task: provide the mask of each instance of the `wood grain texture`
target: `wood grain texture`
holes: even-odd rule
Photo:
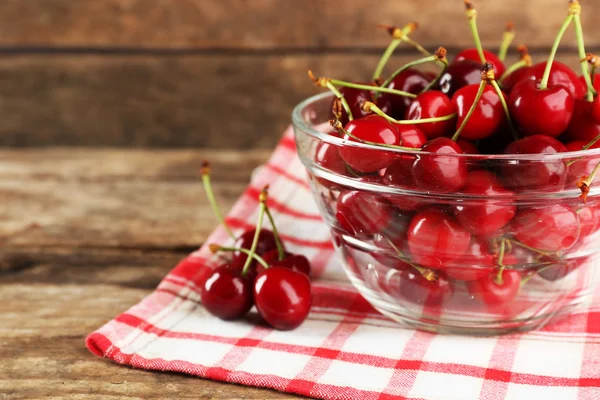
[[[196,171],[204,158],[212,159],[216,193],[225,210],[236,200],[248,180],[252,169],[264,161],[269,151],[138,151],[63,149],[0,151],[0,235],[5,239],[0,245],[0,399],[211,399],[295,399],[299,397],[273,391],[207,381],[179,374],[148,372],[121,366],[94,356],[84,348],[84,339],[87,334],[147,296],[167,272],[193,248],[198,246],[216,225],[202,196]],[[32,222],[40,226],[24,230]]]
[[[133,48],[156,49],[235,49],[258,50],[287,49],[376,48],[386,46],[387,36],[375,26],[380,23],[400,25],[416,20],[423,26],[414,37],[427,46],[463,47],[472,45],[462,0],[384,0],[373,2],[350,0],[341,3],[333,0],[310,0],[298,2],[282,0],[98,0],[87,2],[76,0],[7,0],[0,3],[0,13],[3,23],[0,27],[0,45],[4,46]],[[514,20],[519,28],[519,41],[533,47],[550,46],[566,14],[567,0],[511,0],[497,1],[481,0],[475,2],[479,11],[481,36],[487,46],[498,47],[506,21]],[[582,1],[584,9],[583,18],[589,44],[600,45],[599,3],[590,1]],[[565,41],[575,44],[571,34]]]

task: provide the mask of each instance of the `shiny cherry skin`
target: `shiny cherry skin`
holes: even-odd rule
[[[561,86],[566,88],[574,98],[583,98],[586,93],[586,89],[585,85],[581,83],[576,73],[569,66],[554,60],[548,82],[548,87]],[[523,74],[521,80],[528,80],[539,81],[542,79],[547,62],[541,62],[532,66],[526,71]]]
[[[414,120],[441,117],[453,114],[455,110],[449,97],[440,91],[431,90],[420,94],[414,100],[406,112],[405,119],[410,120]],[[451,134],[455,128],[455,119],[450,120],[421,124],[418,125],[419,129],[425,134],[428,139],[432,139]]]
[[[419,155],[413,165],[412,173],[415,182],[418,187],[425,190],[440,193],[450,193],[458,191],[466,184],[467,174],[467,164],[465,158],[456,156],[463,154],[461,148],[455,142],[448,138],[441,137],[432,140],[422,147],[422,153],[433,153]]]
[[[395,125],[400,133],[402,145],[404,147],[420,149],[426,144],[427,138],[423,131],[417,125],[407,124],[399,124]]]
[[[595,115],[595,104],[597,100],[593,102],[589,102],[585,99],[576,99],[574,103],[574,109],[573,116],[568,127],[567,131],[564,136],[570,140],[582,141],[586,143],[591,141],[600,134],[600,125]]]
[[[272,250],[261,257],[271,267],[280,267],[292,269],[292,270],[303,273],[310,277],[311,269],[310,263],[304,255],[290,253],[286,251],[282,260],[279,260],[279,252],[276,250]],[[263,264],[257,263],[256,269],[256,273],[259,274],[266,270]]]
[[[401,136],[398,128],[382,117],[377,115],[370,115],[363,118],[350,121],[345,127],[346,130],[359,139],[379,144],[394,145],[398,146],[401,145]],[[373,173],[385,168],[393,163],[397,155],[394,153],[381,150],[366,150],[360,147],[343,146],[339,148],[339,152],[343,160],[354,170],[360,173]],[[352,137],[345,135],[344,139],[349,141],[356,142]]]
[[[363,235],[372,235],[383,231],[392,219],[394,210],[392,205],[384,198],[371,192],[363,191],[343,191],[339,196],[337,202],[336,214],[335,215],[339,225],[344,231],[358,236]]]
[[[339,154],[338,146],[322,141],[317,146],[315,152],[314,162],[318,165],[325,169],[337,174],[346,175],[348,172],[346,168],[346,164]],[[329,134],[338,137],[340,136],[335,131]]]
[[[523,80],[515,85],[510,95],[508,103],[511,114],[525,136],[542,135],[546,135],[552,137],[556,137],[563,133],[569,125],[573,116],[574,106],[574,99],[572,95],[565,86],[557,85],[548,85],[548,89],[540,90],[538,81],[528,80]]]
[[[412,174],[413,164],[416,158],[411,155],[404,154],[386,169],[382,179],[384,185],[406,190],[418,191],[418,188]],[[415,211],[422,207],[424,204],[420,199],[413,196],[389,194],[382,195],[396,207],[404,211]]]
[[[423,275],[413,268],[402,271],[399,286],[399,292],[402,297],[413,303],[427,307],[438,307],[451,298],[454,291],[454,287],[451,282],[442,275],[438,275],[437,277],[431,280],[426,279]]]
[[[362,109],[362,102],[367,101],[373,102],[383,111],[388,115],[393,111],[388,97],[381,96],[376,99],[373,98],[373,92],[354,88],[342,87],[339,90],[346,100],[355,119],[358,119],[369,115],[370,113]],[[339,121],[345,126],[349,121],[346,111],[342,109],[342,117]],[[330,111],[330,118],[334,118],[333,112]],[[332,105],[329,110],[332,110],[334,98],[332,101]]]
[[[440,80],[440,90],[449,96],[451,96],[462,87],[473,84],[477,84],[481,82],[481,70],[482,66],[480,62],[471,60],[464,59],[459,61],[452,62]]]
[[[579,222],[576,213],[568,207],[562,204],[548,204],[547,206],[536,208],[531,207],[520,209],[515,216],[512,225],[512,227],[515,232],[515,238],[526,245],[535,249],[546,251],[555,252],[568,249],[575,244],[579,236]]]
[[[468,249],[471,238],[471,234],[460,225],[456,219],[440,208],[432,207],[424,210],[416,214],[413,218],[408,228],[408,246],[415,262],[423,266],[436,269],[444,268],[447,264],[463,255]]]
[[[480,154],[480,153],[477,147],[471,142],[467,140],[460,140],[460,139],[456,142],[461,149],[464,155],[465,154],[472,154],[472,155],[476,154]]]
[[[312,302],[311,295],[311,284],[307,275],[282,266],[275,266],[267,269],[257,276],[254,286],[254,298],[256,306],[260,314],[269,325],[279,330],[292,330],[302,324],[309,314]]]
[[[274,233],[267,229],[261,229],[257,246],[256,252],[260,257],[271,250],[276,249],[276,243]],[[250,249],[255,235],[255,229],[251,229],[246,231],[238,237],[234,244],[234,247],[241,248]],[[237,269],[241,272],[241,269],[246,261],[247,255],[244,253],[236,251],[234,252],[230,263],[232,268]],[[256,262],[252,260],[252,266],[255,266]]]
[[[467,183],[460,192],[469,195],[482,196],[486,199],[466,200],[453,206],[454,212],[459,222],[471,233],[477,235],[488,236],[492,235],[512,220],[516,212],[516,207],[512,202],[513,192],[505,188],[497,179],[494,173],[486,170],[476,170],[470,172],[467,178]],[[502,195],[502,200],[497,198]]]
[[[567,172],[566,183],[567,187],[571,186],[572,187],[584,176],[588,176],[592,171],[598,162],[600,162],[600,157],[590,157],[588,156],[582,159],[573,159],[571,164],[567,168]],[[577,151],[582,151],[584,146],[588,143],[584,141],[572,141],[565,144],[566,149],[570,152]],[[590,147],[592,149],[600,148],[600,140]]]
[[[595,122],[600,124],[600,96],[596,96],[593,101],[590,107],[590,114],[592,118],[593,118]],[[598,74],[594,74],[593,87],[597,90],[595,91],[600,91],[600,77]],[[583,86],[587,88],[587,84],[582,75],[579,79]]]
[[[476,105],[475,109],[460,135],[461,139],[475,140],[479,140],[490,136],[495,133],[506,119],[504,110],[500,99],[495,90],[492,86],[487,85],[480,100]],[[479,90],[480,84],[474,84],[463,87],[454,94],[452,101],[453,105],[457,112],[458,116],[456,123],[456,130],[460,127],[472,106]]]
[[[528,73],[531,67],[527,66],[518,69],[513,72],[502,80],[502,89],[505,93],[509,95],[516,84],[520,82]]]
[[[499,78],[503,75],[506,70],[504,63],[499,59],[497,55],[487,50],[483,50],[484,56],[487,62],[493,63],[494,68],[495,76]],[[481,67],[481,63],[479,54],[476,48],[468,48],[458,53],[453,62],[458,62],[464,60],[471,60],[480,63],[480,69]]]
[[[239,272],[227,265],[223,265],[216,268],[204,283],[201,289],[201,300],[203,305],[212,315],[225,320],[232,320],[241,318],[253,307],[253,295],[252,280],[241,276]]]
[[[404,91],[409,93],[418,94],[426,88],[430,84],[430,79],[422,72],[413,68],[409,68],[396,76],[388,86],[388,88],[398,90]],[[392,110],[391,114],[394,118],[403,119],[407,109],[414,100],[405,96],[400,96],[388,94],[383,94],[382,97],[385,96],[391,105]]]
[[[566,179],[566,165],[562,160],[526,161],[519,160],[516,164],[505,164],[502,168],[502,176],[504,185],[509,188],[519,191],[541,191],[548,192],[559,191],[564,188]],[[566,148],[562,143],[555,139],[545,135],[530,136],[513,142],[504,150],[504,154],[554,154],[565,152]]]
[[[516,270],[505,269],[500,273],[501,279],[498,280],[499,271],[494,271],[479,280],[470,283],[469,290],[471,294],[478,297],[486,304],[492,306],[497,306],[509,303],[516,298],[519,292],[522,278],[522,273]]]
[[[485,240],[479,237],[473,236],[466,252],[453,261],[446,267],[444,271],[450,278],[461,281],[474,281],[489,275],[495,266],[494,261],[494,255],[490,253],[488,245]]]

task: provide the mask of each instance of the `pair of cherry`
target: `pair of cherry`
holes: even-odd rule
[[[224,220],[216,204],[210,183],[209,166],[205,163],[202,173],[205,190],[215,214],[228,232],[235,241],[233,247],[225,247],[214,244],[208,246],[212,252],[227,252],[232,255],[228,260],[220,264],[209,273],[201,284],[201,300],[206,310],[223,320],[232,320],[241,318],[247,314],[254,305],[267,323],[276,329],[287,330],[297,328],[307,317],[311,307],[310,263],[305,256],[286,252],[267,205],[267,192],[265,187],[260,195],[260,212],[256,228],[244,232],[236,238]],[[271,222],[274,231],[262,229],[262,221],[265,213]]]

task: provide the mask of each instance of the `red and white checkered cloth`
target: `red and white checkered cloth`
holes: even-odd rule
[[[153,370],[181,372],[206,378],[246,385],[266,387],[324,399],[399,399],[456,400],[485,399],[600,400],[600,292],[585,310],[538,331],[525,334],[487,338],[440,335],[405,329],[378,313],[348,284],[333,250],[327,229],[319,216],[306,181],[305,171],[297,156],[292,131],[288,130],[268,163],[254,176],[250,185],[227,217],[231,226],[240,230],[252,227],[256,219],[258,191],[266,184],[270,184],[270,205],[289,251],[305,254],[311,261],[317,277],[313,287],[314,303],[308,319],[297,330],[285,332],[273,330],[260,323],[256,313],[243,321],[224,322],[208,314],[200,303],[198,266],[213,257],[205,246],[192,254],[168,274],[152,294],[87,337],[87,346],[93,353],[133,367]],[[231,243],[220,226],[210,237],[206,243]]]

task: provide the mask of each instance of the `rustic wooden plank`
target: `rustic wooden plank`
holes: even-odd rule
[[[283,49],[372,48],[386,46],[386,36],[375,28],[378,23],[403,24],[416,19],[423,27],[415,37],[427,46],[470,46],[472,41],[464,15],[463,1],[413,0],[383,0],[375,2],[348,0],[343,3],[327,0],[311,0],[299,2],[284,0],[177,0],[105,0],[89,2],[74,0],[30,0],[26,2],[15,0],[0,2],[0,14],[4,23],[0,26],[0,46],[114,47],[198,49],[224,48],[235,49]],[[514,20],[519,27],[519,41],[532,46],[550,46],[566,13],[566,0],[507,0],[503,1],[475,1],[480,13],[480,32],[486,46],[498,47],[506,20]],[[600,44],[600,26],[597,22],[600,6],[597,2],[583,1],[585,25],[588,41],[596,45]],[[572,45],[574,41],[572,35],[566,40]]]
[[[311,68],[318,74],[360,80],[368,80],[378,60],[378,55],[332,54],[318,55],[238,56],[234,55],[156,56],[84,56],[68,55],[56,56],[30,55],[4,58],[0,64],[0,144],[7,146],[43,146],[47,145],[187,147],[191,146],[240,148],[273,147],[290,121],[291,110],[299,101],[320,91],[307,79],[306,71]],[[415,56],[399,56],[392,60],[389,68],[397,68]],[[577,56],[570,54],[561,56],[576,66]]]
[[[4,205],[0,210],[0,237],[4,237],[4,246],[21,248],[60,247],[166,249],[190,251],[200,245],[217,224],[203,192],[198,173],[202,160],[209,159],[214,163],[214,190],[224,212],[229,209],[248,183],[252,170],[268,158],[270,150],[243,151],[146,151],[60,149],[28,151],[0,151],[0,202]]]

